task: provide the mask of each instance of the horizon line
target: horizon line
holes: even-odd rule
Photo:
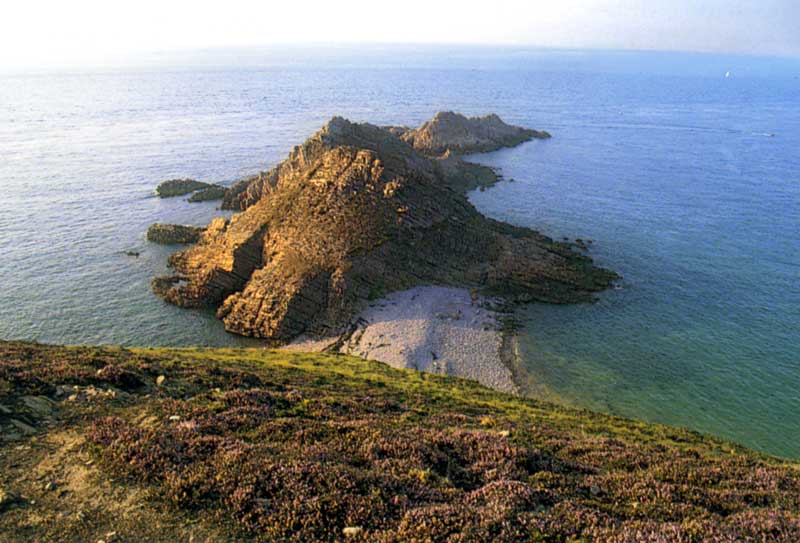
[[[576,47],[540,44],[524,42],[504,42],[492,43],[470,42],[355,42],[333,41],[310,41],[306,42],[276,42],[256,44],[198,46],[163,48],[133,51],[112,54],[105,59],[61,59],[52,61],[36,62],[27,65],[19,64],[0,64],[0,73],[18,73],[81,70],[114,69],[130,67],[148,67],[156,57],[192,53],[207,53],[231,51],[254,51],[327,48],[333,47],[354,49],[361,48],[399,48],[403,47],[491,49],[502,50],[514,49],[527,50],[538,50],[544,52],[585,52],[623,54],[673,54],[779,60],[784,61],[800,61],[800,53],[775,53],[681,49],[675,49],[608,47]]]

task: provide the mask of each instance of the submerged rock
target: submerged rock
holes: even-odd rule
[[[201,227],[188,226],[184,225],[162,224],[156,223],[149,227],[147,233],[147,240],[154,243],[165,244],[187,244],[196,243],[205,229]]]
[[[183,307],[215,306],[228,331],[250,336],[286,341],[304,332],[322,332],[343,327],[357,308],[377,292],[386,293],[422,284],[444,284],[474,287],[518,301],[577,302],[591,299],[591,293],[608,287],[616,275],[593,266],[590,259],[536,232],[485,218],[469,203],[464,192],[476,182],[462,180],[463,168],[427,157],[394,131],[367,124],[355,124],[337,116],[272,170],[233,186],[224,204],[244,211],[227,220],[217,218],[200,237],[198,244],[169,258],[176,275],[153,280],[153,290],[167,301]],[[518,142],[534,137],[526,129],[515,129],[491,144]],[[466,149],[466,140],[457,140],[460,150]],[[490,115],[487,125],[497,124]]]
[[[202,189],[206,189],[215,186],[208,183],[198,181],[190,179],[172,179],[174,180],[163,181],[156,189],[156,193],[161,198],[165,198],[179,196],[191,193]]]

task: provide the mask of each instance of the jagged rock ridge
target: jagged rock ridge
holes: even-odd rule
[[[175,277],[154,279],[154,290],[168,301],[184,307],[214,306],[230,332],[284,341],[304,332],[327,332],[343,327],[363,301],[420,284],[442,284],[470,286],[521,301],[575,302],[590,299],[590,293],[607,288],[616,275],[593,266],[590,259],[535,232],[488,219],[476,211],[452,176],[453,169],[425,156],[394,131],[367,124],[355,124],[337,116],[302,145],[294,148],[287,159],[271,170],[236,188],[243,213],[213,221],[196,246],[170,257]]]
[[[463,160],[458,155],[491,151],[506,147],[512,147],[533,139],[547,139],[552,136],[544,131],[538,131],[506,124],[496,114],[470,118],[460,114],[451,112],[438,112],[433,119],[424,123],[416,129],[402,126],[387,126],[382,128],[406,142],[421,154],[439,162],[445,180],[458,190],[466,192],[475,188],[489,186],[496,182],[499,177],[491,168]],[[243,210],[259,200],[268,187],[274,186],[286,162],[267,172],[262,172],[237,182],[226,191],[221,209]],[[296,147],[292,154],[300,148]]]

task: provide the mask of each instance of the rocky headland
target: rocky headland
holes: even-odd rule
[[[418,129],[386,128],[334,118],[273,169],[235,184],[226,194],[223,207],[241,210],[230,219],[216,219],[200,237],[198,244],[169,258],[175,275],[154,280],[154,290],[167,301],[183,307],[214,306],[227,331],[286,343],[301,334],[324,335],[343,331],[368,301],[421,285],[458,286],[513,302],[571,303],[591,300],[592,293],[608,288],[617,275],[596,266],[568,243],[557,242],[534,231],[492,220],[480,214],[467,200],[466,190],[497,181],[491,169],[464,161],[457,154],[494,149],[545,136],[542,132],[507,125],[494,115],[471,119],[452,113],[441,113]]]
[[[416,129],[403,126],[385,126],[381,128],[406,143],[420,154],[436,162],[439,166],[442,180],[460,191],[468,191],[481,186],[490,186],[500,178],[492,168],[463,160],[459,155],[493,151],[505,147],[512,147],[533,139],[547,139],[551,137],[550,133],[508,125],[496,115],[470,118],[454,112],[440,112]],[[228,189],[223,200],[222,209],[242,211],[259,200],[264,195],[265,187],[274,186],[281,173],[281,164],[268,172],[262,172],[237,182]],[[357,147],[359,142],[351,142]]]

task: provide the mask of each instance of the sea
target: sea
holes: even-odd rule
[[[149,279],[166,271],[166,257],[175,249],[146,242],[145,230],[153,222],[204,225],[220,214],[217,202],[190,204],[184,198],[158,199],[153,190],[160,181],[181,176],[226,184],[272,166],[335,115],[378,124],[417,125],[443,109],[474,115],[495,112],[508,122],[551,132],[554,138],[473,157],[500,170],[505,179],[488,190],[469,195],[476,208],[489,216],[536,229],[552,237],[591,240],[590,257],[623,275],[617,288],[600,294],[594,304],[560,306],[536,304],[522,308],[521,353],[535,397],[627,417],[691,428],[782,457],[800,458],[800,59],[678,53],[437,46],[332,46],[259,48],[148,54],[121,65],[0,73],[0,338],[67,344],[146,346],[252,346],[259,342],[228,334],[210,311],[177,309],[151,294]]]

